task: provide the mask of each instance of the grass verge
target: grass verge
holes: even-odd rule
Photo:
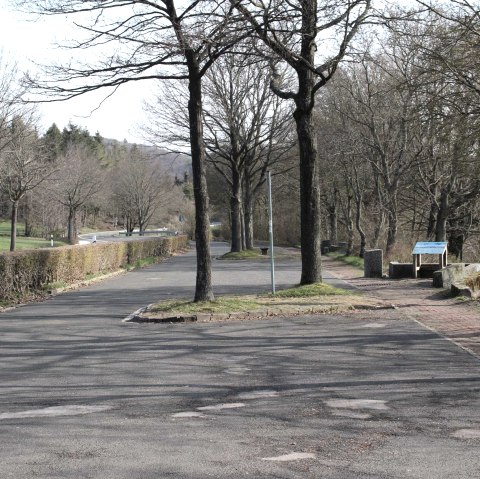
[[[165,312],[190,314],[197,313],[219,313],[242,312],[258,309],[261,304],[252,297],[220,297],[213,301],[201,302],[196,302],[185,300],[176,300],[164,301],[155,305],[150,308],[150,311],[155,312]]]
[[[333,252],[331,253],[327,253],[327,256],[333,259],[341,261],[347,264],[351,265],[360,269],[364,268],[364,259],[356,256],[347,256],[342,253],[339,253]]]
[[[257,317],[287,314],[329,313],[354,309],[358,307],[367,308],[379,307],[379,302],[355,293],[337,288],[324,284],[319,283],[312,285],[300,286],[280,291],[274,296],[270,294],[220,297],[210,302],[195,302],[187,300],[175,300],[163,301],[151,306],[143,315],[148,318],[202,314],[233,314],[252,313]]]
[[[46,248],[50,247],[50,241],[42,238],[22,237],[16,237],[16,250]],[[0,236],[0,252],[5,251],[9,251],[10,245],[10,237],[4,236]],[[62,246],[67,244],[59,241],[54,241],[54,247]]]
[[[261,257],[262,256],[259,250],[243,250],[245,251],[237,252],[230,252],[226,253],[218,258],[218,259],[223,260],[242,260]]]
[[[344,295],[348,295],[352,293],[348,291],[338,288],[336,288],[325,283],[316,283],[314,284],[297,286],[297,287],[281,290],[276,293],[275,297],[282,298],[293,298],[310,297],[321,296]]]

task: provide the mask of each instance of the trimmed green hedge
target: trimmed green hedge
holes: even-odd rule
[[[189,239],[185,236],[140,239],[127,242],[116,242],[69,246],[47,249],[25,250],[0,254],[0,300],[14,300],[42,290],[42,286],[51,283],[61,282],[69,284],[84,280],[88,275],[103,274],[116,271],[126,266],[135,264],[137,261],[151,257],[166,257],[187,246]]]

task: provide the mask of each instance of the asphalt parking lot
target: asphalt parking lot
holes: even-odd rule
[[[130,279],[120,277],[99,285],[59,296],[45,303],[30,305],[0,315],[0,477],[5,478],[108,478],[123,479],[178,478],[185,479],[224,478],[436,478],[480,478],[480,359],[394,310],[356,312],[340,316],[325,315],[202,324],[124,324],[121,312],[144,300],[137,291],[131,301],[123,289]],[[143,273],[157,278],[163,264]]]

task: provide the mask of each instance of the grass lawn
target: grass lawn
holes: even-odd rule
[[[23,234],[24,230],[24,226],[22,223],[18,223],[17,227],[16,250],[27,249],[34,249],[50,247],[50,241],[43,238],[39,238],[19,236],[18,233]],[[0,221],[0,252],[9,251],[10,247],[10,221]],[[62,246],[66,243],[59,241],[54,241],[54,247]]]
[[[326,255],[334,259],[356,267],[362,269],[364,268],[364,259],[357,256],[347,256],[343,253],[331,252]]]
[[[21,237],[17,237],[16,242],[16,250],[27,249],[34,249],[50,247],[50,241],[42,238]],[[9,251],[10,247],[10,236],[0,236],[0,252]],[[58,241],[54,241],[54,247],[63,246],[65,243]]]

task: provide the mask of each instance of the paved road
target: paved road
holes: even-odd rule
[[[315,316],[229,323],[180,325],[124,324],[120,319],[133,310],[157,298],[191,294],[194,277],[192,253],[150,268],[0,315],[0,478],[66,478],[159,479],[250,478],[371,478],[480,478],[479,360],[412,321],[404,319],[398,311],[366,312],[343,316]],[[269,274],[262,264],[215,262],[216,293],[239,287],[245,291],[268,289]],[[279,284],[298,282],[298,264],[292,260],[278,265]]]

